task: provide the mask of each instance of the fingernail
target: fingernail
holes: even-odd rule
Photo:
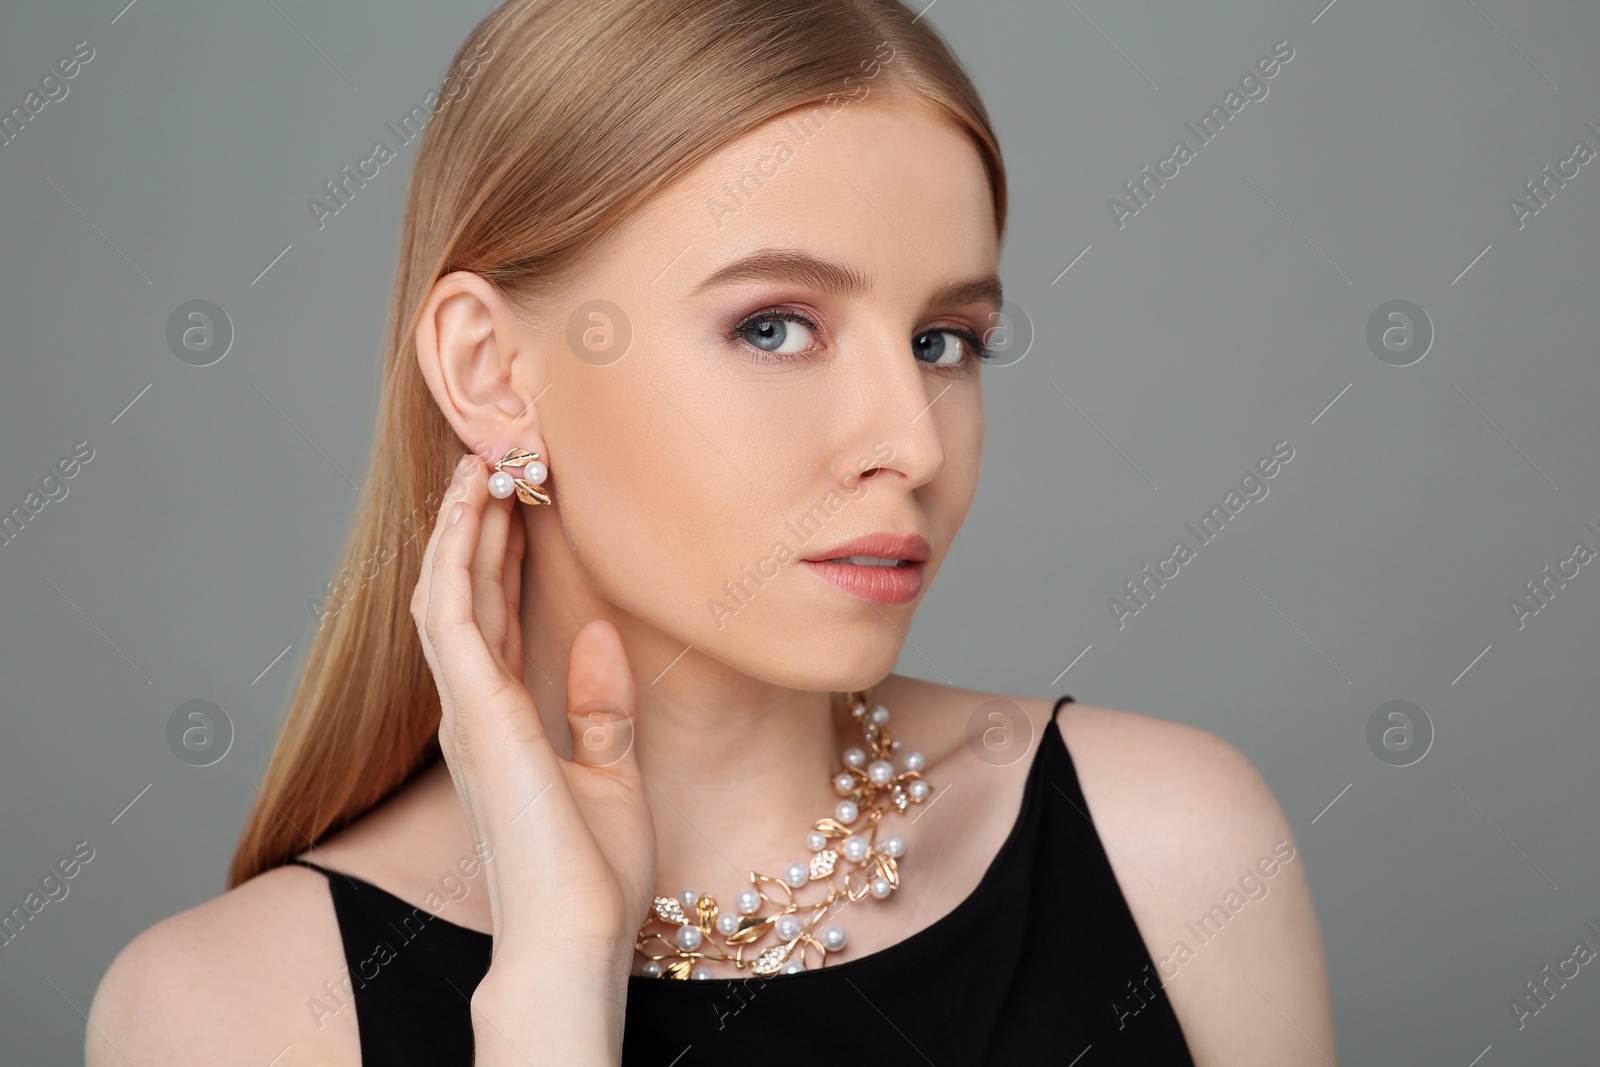
[[[447,520],[447,527],[457,523],[463,514],[463,503],[457,503],[452,510],[450,515]]]
[[[458,474],[465,474],[470,468],[475,458],[471,452],[463,455],[457,466],[456,470]]]

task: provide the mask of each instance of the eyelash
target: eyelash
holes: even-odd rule
[[[746,317],[728,333],[728,339],[743,346],[755,354],[758,362],[775,363],[791,362],[806,353],[778,354],[765,351],[749,343],[742,335],[764,321],[778,320],[798,323],[815,332],[820,329],[809,317],[782,308],[769,308]],[[991,350],[975,332],[964,327],[947,326],[923,331],[916,336],[934,333],[949,333],[961,338],[966,353],[960,365],[942,367],[919,360],[937,373],[949,375],[966,373],[976,364],[994,358]]]

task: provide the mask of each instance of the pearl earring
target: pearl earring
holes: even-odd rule
[[[548,477],[548,467],[538,460],[539,453],[513,447],[501,459],[492,465],[492,472],[488,480],[488,489],[491,495],[501,499],[508,498],[515,492],[519,500],[528,504],[552,504],[548,491],[540,487]],[[521,477],[507,473],[506,467],[523,467]]]

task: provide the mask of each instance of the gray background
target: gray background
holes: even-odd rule
[[[1001,271],[1035,338],[1026,359],[985,373],[990,426],[976,506],[913,630],[900,670],[969,687],[1077,698],[1192,723],[1233,741],[1264,774],[1294,826],[1323,928],[1343,1062],[1494,1066],[1594,1062],[1600,977],[1590,965],[1519,1033],[1507,1000],[1600,922],[1595,707],[1600,580],[1591,564],[1520,630],[1507,601],[1600,525],[1595,418],[1600,161],[1589,163],[1520,231],[1506,203],[1600,124],[1600,8],[1576,0],[1155,4],[942,1],[928,14],[974,73],[1001,133],[1014,200]],[[80,440],[95,457],[0,555],[0,909],[9,910],[81,839],[96,856],[0,956],[0,1058],[9,1063],[75,1063],[94,987],[117,950],[147,925],[216,895],[309,643],[312,599],[331,575],[367,462],[410,146],[319,233],[305,202],[438,83],[456,46],[489,4],[142,1],[24,5],[11,0],[0,23],[0,110],[15,106],[60,57],[87,38],[96,56],[0,155],[0,511],[9,510]],[[1269,487],[1121,630],[1106,604],[1281,439],[1296,451]],[[1249,69],[1285,38],[1295,57],[1121,230],[1106,205]],[[224,707],[237,733],[223,761],[200,769],[175,759],[164,732],[175,707],[198,698]],[[1427,356],[1405,368],[1380,361],[1365,339],[1369,315],[1393,298],[1419,304],[1437,331]],[[237,338],[215,366],[189,367],[166,344],[168,316],[192,298],[224,307]],[[1368,747],[1368,718],[1395,699],[1420,705],[1436,733],[1425,759],[1396,768]]]

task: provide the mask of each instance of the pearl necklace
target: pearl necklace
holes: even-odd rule
[[[750,871],[750,884],[735,895],[736,912],[722,911],[713,897],[686,888],[678,898],[657,896],[637,938],[636,950],[650,958],[641,968],[645,977],[710,979],[713,973],[697,959],[723,960],[762,976],[804,971],[807,948],[815,952],[818,966],[824,966],[827,952],[843,949],[847,934],[834,923],[813,932],[841,898],[853,904],[868,896],[884,900],[900,885],[897,864],[906,847],[899,834],[876,844],[876,825],[890,809],[903,813],[909,804],[923,802],[931,787],[921,776],[923,753],[908,750],[900,759],[899,771],[891,760],[902,746],[888,731],[889,712],[881,703],[868,707],[866,690],[844,695],[869,748],[849,747],[842,754],[843,768],[833,779],[834,790],[842,797],[831,816],[816,820],[805,842],[811,858],[787,864],[780,879]],[[825,882],[827,898],[810,905],[797,902],[793,892],[811,881]],[[769,933],[777,940],[751,960],[745,959]],[[762,891],[763,882],[778,888],[786,899],[776,900]],[[852,866],[846,872],[838,862],[841,856]],[[770,904],[777,910],[763,914],[763,904]],[[667,951],[653,955],[652,947],[664,947]],[[654,927],[665,927],[670,937]]]

